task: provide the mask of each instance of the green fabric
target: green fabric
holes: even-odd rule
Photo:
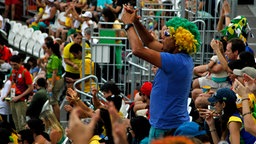
[[[122,67],[122,47],[120,46],[116,46],[115,49],[116,47],[115,51],[116,49],[115,54],[115,59],[116,67],[117,69],[121,69]]]
[[[40,28],[37,24],[37,26],[33,26],[31,27],[35,30],[33,31],[40,30]]]
[[[217,83],[225,82],[227,79],[226,77],[222,78],[220,78],[212,77],[212,80]]]
[[[68,30],[67,35],[68,36],[72,35],[72,34],[76,33],[76,29],[71,28],[71,29]]]
[[[62,144],[66,138],[64,135],[63,135],[59,142],[56,143],[58,144]]]
[[[108,39],[100,39],[99,42],[101,44],[115,44],[116,42],[116,40],[111,38],[115,38],[116,36],[116,31],[111,29],[102,29],[99,31],[100,37],[111,37]]]
[[[101,29],[100,32],[99,31],[101,37],[109,37],[109,39],[101,39],[100,38],[99,43],[103,44],[118,44],[122,44],[122,41],[120,41],[117,43],[116,42],[116,40],[111,38],[115,38],[116,36],[116,30],[108,29]],[[120,46],[115,46],[115,61],[116,67],[117,69],[121,69],[122,67],[122,47]]]
[[[42,110],[42,108],[44,104],[48,99],[47,92],[45,88],[42,88],[38,90],[33,97],[31,103],[30,103],[28,108],[27,110],[27,114],[28,116],[38,118]]]
[[[62,72],[62,63],[61,59],[60,59],[54,54],[52,54],[49,59],[46,67],[47,74],[46,75],[47,78],[52,78],[53,69],[54,70],[58,69],[56,70],[58,70],[57,75],[57,76],[61,76]]]

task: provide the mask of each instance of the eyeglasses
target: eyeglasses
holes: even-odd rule
[[[164,36],[170,36],[169,29],[165,29],[167,30],[164,30]]]

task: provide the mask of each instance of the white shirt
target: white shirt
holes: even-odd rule
[[[4,87],[0,90],[1,91],[0,104],[0,114],[4,115],[8,115],[10,114],[9,109],[9,107],[8,102],[4,101],[2,101],[2,98],[7,94],[8,90],[11,86],[11,81],[9,80],[7,80],[5,84],[4,83]]]
[[[2,23],[2,27],[0,29],[3,29],[4,27],[4,21],[2,15],[0,15],[0,20]]]
[[[97,26],[97,25],[94,21],[90,20],[87,22],[85,20],[81,26],[81,32],[84,37],[84,34],[85,36],[84,31],[87,27],[90,27],[90,25],[93,25],[93,28],[96,28]],[[88,24],[89,24],[89,25],[88,26]]]

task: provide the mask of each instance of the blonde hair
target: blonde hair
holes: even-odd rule
[[[64,134],[64,131],[62,127],[56,117],[53,112],[49,110],[46,110],[39,115],[41,116],[39,116],[42,121],[44,121],[46,130],[54,129],[63,133],[61,134]]]

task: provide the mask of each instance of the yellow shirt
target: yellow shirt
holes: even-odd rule
[[[94,76],[94,63],[95,62],[91,61],[90,56],[90,54],[88,54],[85,59],[85,73],[84,71],[85,76],[86,76],[93,74]],[[87,80],[89,81],[85,82],[85,87],[84,91],[86,92],[90,92],[91,86],[94,86],[95,84],[94,80]],[[80,67],[81,68],[80,71],[81,71],[80,73],[80,77],[83,77],[81,76],[82,72],[82,61]]]
[[[72,54],[69,52],[70,48],[74,43],[75,42],[72,42],[68,44],[64,47],[63,54],[63,58],[66,59],[64,58],[68,59],[75,64],[79,66],[81,63],[81,59],[75,59],[73,55],[74,54]],[[79,71],[74,69],[73,67],[67,64],[66,63],[65,71],[68,72],[76,74],[79,74]]]
[[[97,135],[95,135],[90,139],[89,144],[100,144],[99,140],[101,140],[101,138]]]
[[[71,17],[69,17],[67,16],[65,20],[65,26],[67,27],[71,27]]]
[[[94,63],[95,62],[91,61],[91,54],[87,54],[85,57],[85,73],[84,71],[85,76],[92,75],[90,74],[94,75],[95,74],[94,69]],[[96,85],[94,80],[87,80],[89,81],[85,82],[85,87],[84,92],[90,92],[91,87]],[[82,77],[82,61],[80,65],[79,65],[81,69],[80,70],[80,77]]]

